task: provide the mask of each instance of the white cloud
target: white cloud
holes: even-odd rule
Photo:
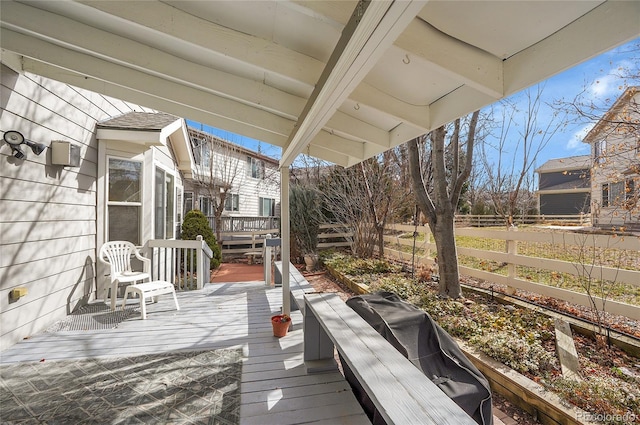
[[[623,74],[622,70],[627,69],[632,65],[631,62],[625,59],[614,63],[609,63],[607,68],[600,70],[605,73],[596,77],[589,85],[587,89],[587,93],[592,99],[596,101],[611,97],[617,98],[620,94],[624,81],[621,75]]]
[[[566,145],[566,150],[571,151],[575,154],[585,152],[589,150],[589,145],[582,142],[584,138],[593,127],[594,126],[593,122],[585,125],[573,133],[569,139]]]

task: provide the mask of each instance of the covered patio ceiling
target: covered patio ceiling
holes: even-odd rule
[[[6,65],[169,113],[282,147],[281,167],[289,166],[301,152],[348,167],[549,77],[640,35],[640,1],[625,1],[331,1],[2,1],[0,5],[2,60]]]

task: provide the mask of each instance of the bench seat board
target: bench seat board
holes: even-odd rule
[[[470,417],[380,335],[365,321],[335,294],[306,294],[306,307],[318,320],[324,331],[336,347],[388,424],[411,424],[416,423],[438,425],[472,425],[476,422]],[[310,316],[306,314],[305,320]]]

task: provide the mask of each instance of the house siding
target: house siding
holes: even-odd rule
[[[547,194],[540,194],[540,214],[547,215],[566,215],[584,213],[588,213],[590,205],[590,194],[582,192],[583,193],[569,193]]]
[[[20,162],[12,157],[10,148],[3,142],[0,146],[0,229],[2,254],[0,258],[0,351],[19,340],[43,329],[73,311],[76,306],[94,297],[96,281],[96,186],[98,147],[95,135],[95,123],[111,116],[144,108],[30,74],[19,74],[2,64],[1,75],[1,92],[0,129],[3,133],[9,130],[20,131],[27,139],[50,146],[51,140],[66,140],[80,147],[81,157],[80,167],[66,167],[51,165],[51,154],[48,149],[37,157],[30,149],[23,149],[28,157]],[[28,294],[13,303],[9,299],[9,292],[16,287],[26,287]]]
[[[634,180],[635,191],[640,190],[640,177],[637,173],[625,174],[625,172],[631,165],[640,163],[640,152],[636,148],[638,141],[633,132],[613,132],[607,129],[607,122],[614,122],[618,114],[623,113],[632,114],[626,120],[639,120],[637,107],[630,108],[627,112],[622,112],[617,108],[629,103],[640,104],[640,91],[636,88],[628,88],[629,98],[625,97],[626,91],[622,96],[586,138],[585,142],[590,143],[591,157],[594,164],[591,183],[591,190],[592,210],[594,214],[594,225],[604,227],[640,226],[640,215],[637,210],[637,206],[630,211],[618,206],[606,206],[602,194],[602,185],[610,183],[622,182],[626,180]],[[596,142],[606,140],[606,147],[603,162],[596,162]]]
[[[275,215],[280,216],[280,175],[277,160],[269,159],[257,153],[244,148],[236,148],[237,150],[228,151],[223,148],[221,152],[214,151],[211,158],[214,168],[233,170],[221,173],[226,175],[225,181],[231,180],[232,186],[228,194],[237,194],[239,198],[239,211],[224,211],[222,216],[245,217],[254,217],[259,215],[259,198],[269,198],[275,200]],[[262,159],[265,163],[265,179],[251,177],[247,157]],[[186,180],[184,191],[194,192],[194,208],[198,208],[198,196],[209,196],[206,190],[198,187],[194,182]],[[189,132],[191,138],[216,137],[209,134],[190,128]],[[198,168],[199,172],[210,173],[210,170],[202,170]]]

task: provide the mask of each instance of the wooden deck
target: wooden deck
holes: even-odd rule
[[[116,329],[42,333],[20,342],[0,354],[0,363],[91,358],[96,357],[125,356],[187,350],[242,347],[245,359],[243,365],[241,389],[241,424],[267,425],[272,424],[370,424],[341,374],[337,372],[306,375],[302,358],[302,315],[298,312],[292,312],[293,325],[288,335],[280,339],[273,337],[270,321],[271,315],[279,313],[282,300],[280,288],[266,288],[262,282],[211,284],[201,290],[177,293],[181,310],[177,312],[171,296],[162,296],[159,303],[148,305],[146,322],[138,316],[120,323]]]

